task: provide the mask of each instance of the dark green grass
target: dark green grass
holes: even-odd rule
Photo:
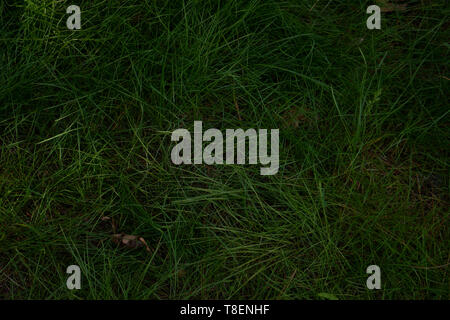
[[[368,1],[271,1],[207,1],[139,0],[77,1],[82,9],[82,31],[67,31],[65,10],[72,2],[27,0],[0,2],[0,297],[7,299],[65,298],[120,299],[319,299],[325,292],[341,299],[449,299],[449,107],[449,10],[445,1],[408,1],[408,10],[383,13],[382,31],[368,31],[366,25]],[[170,133],[176,128],[193,128],[193,120],[202,120],[205,128],[280,128],[280,172],[273,177],[259,176],[259,166],[174,166],[170,159]],[[112,227],[102,217],[113,217],[117,231],[144,237],[152,250],[123,248],[111,241]],[[373,263],[382,267],[382,291],[366,290],[366,268]],[[66,290],[66,266],[77,263],[82,269],[82,290]]]

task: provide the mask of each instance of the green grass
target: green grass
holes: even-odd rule
[[[9,299],[319,299],[326,293],[341,299],[450,299],[449,167],[449,9],[445,1],[409,0],[407,10],[382,14],[382,31],[366,30],[366,7],[374,1],[179,0],[11,1],[0,2],[0,298]],[[204,128],[280,128],[280,172],[274,176],[259,176],[259,166],[174,166],[170,159],[170,133],[177,128],[193,129],[194,119],[203,121]],[[152,251],[117,246],[110,238],[115,231],[144,237]],[[82,7],[82,31],[67,31],[65,9],[72,3]],[[82,268],[82,290],[66,290],[66,267],[76,263]],[[382,290],[366,290],[366,267],[373,264],[381,266]],[[101,218],[105,215],[114,219],[115,229]]]

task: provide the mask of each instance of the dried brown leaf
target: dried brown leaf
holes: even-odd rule
[[[116,233],[116,223],[114,219],[115,218],[112,218],[108,216],[104,216],[99,219],[103,222],[110,222],[111,224],[111,226],[113,233]]]
[[[405,3],[397,3],[398,1],[394,3],[390,2],[387,0],[378,0],[377,3],[380,6],[381,12],[385,12],[404,11],[407,9],[407,4]]]
[[[120,244],[132,249],[143,247],[149,252],[151,251],[144,238],[139,236],[124,234],[125,233],[122,233],[118,234],[114,234],[112,235],[112,239],[116,244]]]
[[[288,127],[292,127],[297,128],[301,125],[300,124],[308,122],[308,119],[303,112],[296,110],[298,109],[292,108],[285,113],[283,117]]]

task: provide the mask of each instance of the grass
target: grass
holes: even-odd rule
[[[1,1],[0,6],[0,298],[14,299],[320,299],[328,294],[341,299],[450,299],[449,169],[449,55],[448,30],[449,10],[444,1],[409,0],[407,9],[382,13],[382,30],[366,30],[368,1],[182,0],[77,1],[82,10],[82,31],[70,31],[65,27],[67,2],[49,0]],[[280,128],[280,172],[273,176],[259,176],[259,166],[174,166],[170,159],[170,133],[177,128],[193,129],[194,120],[202,120],[204,128]],[[110,238],[114,232],[143,236],[152,251],[116,245]],[[366,288],[366,267],[373,264],[381,266],[383,289],[371,291]],[[66,289],[66,268],[75,263],[82,269],[82,290]]]

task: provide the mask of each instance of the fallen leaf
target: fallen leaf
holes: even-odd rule
[[[304,123],[308,121],[308,119],[303,112],[300,111],[294,108],[292,108],[285,113],[283,117],[286,122],[287,126],[297,128],[299,127],[301,123]]]
[[[114,234],[112,235],[112,239],[115,243],[124,245],[125,246],[132,249],[141,247],[145,247],[145,249],[149,252],[151,251],[144,238],[139,236],[124,234],[125,233],[121,233],[119,234]]]
[[[403,11],[405,11],[407,8],[407,4],[405,3],[392,3],[387,0],[378,0],[377,2],[380,7],[382,13],[383,12]]]
[[[111,223],[111,225],[113,233],[116,233],[116,224],[114,218],[112,218],[108,216],[103,216],[102,218],[101,216],[101,221],[106,222],[110,221]]]
[[[177,274],[178,278],[179,276],[180,278],[185,276],[186,275],[186,271],[184,269],[180,269]]]
[[[334,294],[328,293],[319,293],[318,296],[327,300],[339,300]]]

